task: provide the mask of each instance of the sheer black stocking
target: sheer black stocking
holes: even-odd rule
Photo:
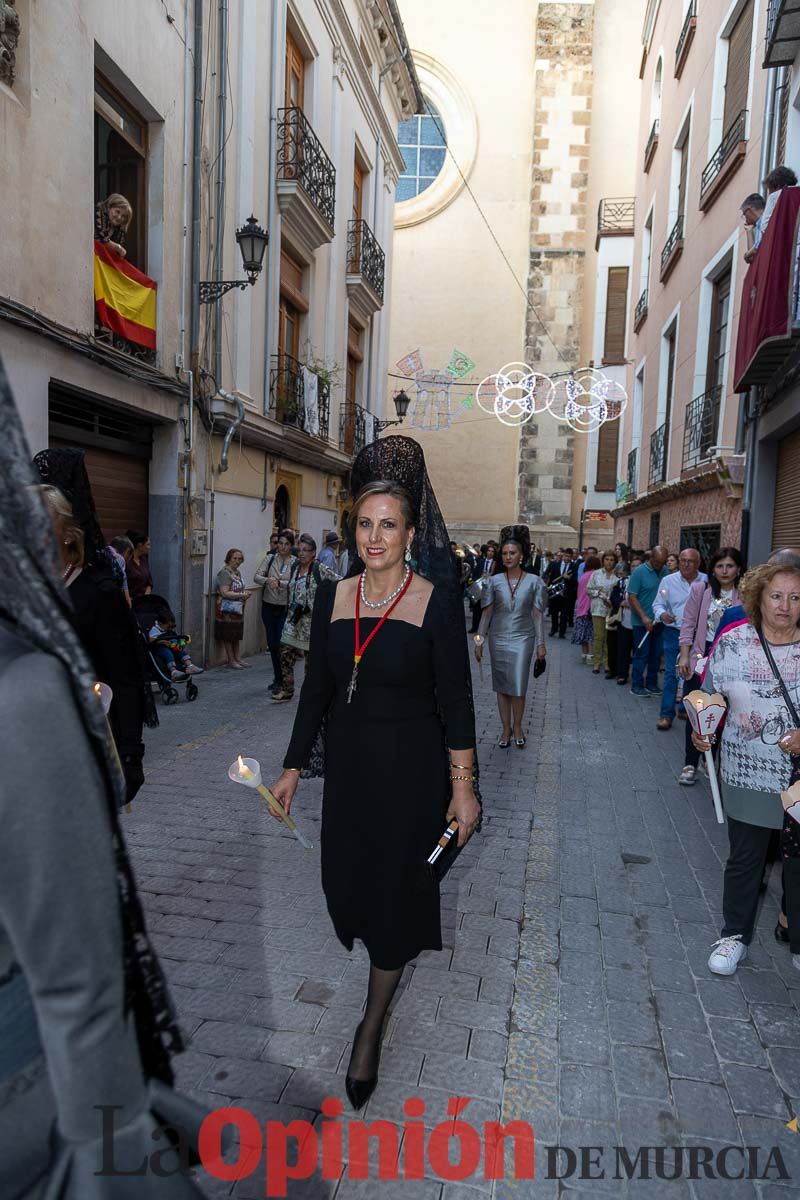
[[[383,1026],[388,1008],[402,975],[402,968],[394,970],[383,970],[371,964],[370,969],[366,1011],[355,1033],[348,1073],[355,1080],[370,1080],[377,1072]]]

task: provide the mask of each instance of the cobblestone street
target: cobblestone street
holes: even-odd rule
[[[716,824],[707,783],[686,790],[675,783],[683,755],[683,723],[666,734],[656,732],[657,701],[641,701],[579,664],[577,648],[549,639],[549,670],[530,687],[526,749],[497,749],[498,720],[488,672],[475,679],[485,823],[447,879],[442,895],[445,950],[425,954],[406,970],[385,1038],[378,1085],[365,1116],[403,1123],[403,1100],[420,1096],[429,1129],[444,1120],[450,1095],[472,1097],[464,1117],[481,1131],[486,1120],[527,1120],[536,1130],[536,1181],[443,1183],[435,1177],[394,1183],[342,1178],[338,1184],[317,1178],[288,1184],[290,1196],[475,1200],[482,1196],[555,1197],[564,1193],[703,1200],[706,1196],[782,1198],[800,1194],[800,1137],[786,1128],[800,1093],[800,979],[787,948],[773,939],[781,883],[774,868],[749,957],[733,979],[713,978],[705,965],[718,931],[726,831]],[[191,1046],[178,1061],[179,1082],[213,1107],[240,1102],[264,1120],[318,1119],[323,1098],[344,1096],[344,1074],[369,966],[359,947],[349,955],[333,937],[319,878],[320,782],[302,783],[293,812],[316,846],[308,852],[268,815],[257,794],[229,782],[226,769],[239,753],[259,758],[267,784],[277,776],[296,706],[268,702],[269,658],[262,655],[248,672],[214,671],[201,678],[198,702],[160,710],[161,727],[148,733],[147,784],[124,822],[154,933]],[[765,1181],[617,1179],[613,1147],[624,1145],[633,1162],[640,1146],[759,1146],[759,1173],[776,1144],[792,1179]],[[237,1184],[205,1181],[209,1196],[263,1197],[264,1166]],[[573,1148],[578,1168],[569,1179],[547,1178],[547,1145]],[[604,1180],[580,1179],[580,1146],[606,1147]]]

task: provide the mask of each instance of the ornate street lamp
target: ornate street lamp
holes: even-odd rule
[[[238,288],[244,289],[254,284],[262,269],[264,256],[269,239],[269,233],[261,228],[253,214],[236,232],[236,238],[242,257],[244,268],[248,278],[244,280],[224,281],[199,281],[199,298],[201,305],[215,302],[231,289]]]
[[[393,397],[395,407],[397,415],[397,420],[375,420],[375,437],[379,436],[385,428],[403,423],[410,404],[410,399],[404,390],[400,389]]]

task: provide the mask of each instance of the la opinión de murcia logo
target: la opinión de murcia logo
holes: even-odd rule
[[[328,1097],[321,1104],[322,1121],[315,1125],[305,1120],[262,1122],[244,1106],[226,1106],[212,1111],[202,1123],[197,1144],[201,1166],[214,1178],[232,1182],[251,1177],[260,1168],[264,1173],[264,1197],[286,1198],[289,1182],[317,1178],[333,1182],[343,1175],[356,1180],[370,1179],[370,1147],[377,1146],[377,1181],[421,1180],[431,1173],[447,1183],[479,1178],[487,1180],[532,1180],[535,1176],[535,1138],[532,1126],[525,1121],[485,1122],[480,1130],[463,1118],[471,1099],[451,1096],[447,1106],[448,1118],[430,1129],[423,1122],[427,1107],[421,1098],[409,1097],[402,1106],[406,1119],[401,1128],[389,1120],[342,1120],[344,1106],[338,1098]],[[544,1145],[540,1174],[548,1179],[590,1181],[611,1180],[790,1179],[780,1148],[730,1145],[715,1149],[707,1146],[573,1147]],[[117,1106],[97,1106],[103,1121],[103,1163],[98,1175],[117,1177],[153,1175],[160,1177],[191,1172],[192,1144],[184,1129],[162,1124],[153,1136],[165,1145],[134,1165],[115,1162],[114,1143]],[[233,1130],[239,1136],[236,1160],[228,1160],[226,1142]]]
[[[211,1176],[227,1182],[251,1177],[260,1166],[265,1174],[265,1197],[286,1197],[288,1181],[318,1178],[335,1181],[344,1174],[353,1179],[368,1180],[370,1143],[378,1145],[378,1181],[421,1180],[431,1172],[450,1183],[477,1177],[489,1180],[516,1179],[525,1180],[534,1178],[534,1133],[527,1121],[485,1122],[481,1131],[460,1117],[471,1101],[464,1097],[450,1097],[447,1107],[448,1118],[429,1130],[423,1122],[427,1107],[421,1098],[409,1097],[402,1106],[407,1119],[400,1128],[390,1120],[341,1120],[344,1107],[340,1099],[329,1096],[321,1102],[322,1121],[315,1126],[305,1120],[260,1122],[252,1112],[238,1105],[215,1109],[203,1120],[198,1141],[200,1163]],[[191,1144],[184,1130],[165,1125],[159,1128],[166,1145],[133,1166],[114,1161],[115,1114],[120,1106],[97,1106],[103,1121],[103,1164],[99,1176],[143,1176],[149,1172],[161,1177],[191,1170]],[[238,1156],[234,1162],[226,1161],[225,1137],[233,1128],[238,1136]]]

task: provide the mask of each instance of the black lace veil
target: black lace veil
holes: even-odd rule
[[[105,778],[110,836],[115,860],[122,922],[126,1007],[134,1016],[145,1075],[171,1083],[170,1055],[184,1048],[157,956],[151,946],[118,817],[118,807],[125,802],[125,783],[108,724],[93,692],[94,674],[76,630],[71,605],[62,580],[62,568],[51,518],[37,487],[38,481],[31,466],[30,453],[5,372],[0,361],[0,617],[24,642],[58,659],[67,671],[88,741]],[[91,551],[102,550],[102,534],[99,542]]]
[[[531,540],[528,526],[520,524],[503,526],[500,535],[500,550],[502,551],[503,544],[509,541],[514,542],[522,549],[522,559],[521,564],[524,568],[529,562],[531,555]]]
[[[111,572],[113,557],[106,552],[106,543],[97,514],[85,462],[85,452],[80,448],[58,447],[45,449],[36,454],[33,461],[42,483],[54,486],[59,489],[71,505],[74,518],[83,531],[86,565]]]

